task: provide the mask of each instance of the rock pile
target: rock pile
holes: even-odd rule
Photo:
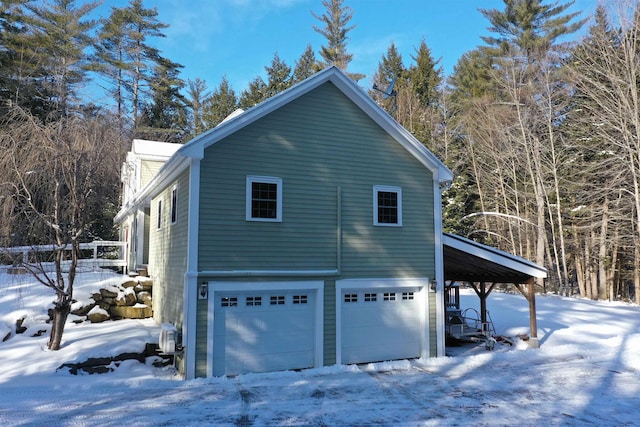
[[[140,278],[127,280],[120,285],[101,289],[92,295],[90,300],[86,302],[77,302],[73,304],[71,314],[85,318],[93,323],[99,323],[107,320],[132,319],[139,319],[152,317],[152,291],[153,283],[150,279]]]

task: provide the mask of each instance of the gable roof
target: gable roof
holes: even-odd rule
[[[316,88],[328,82],[332,83],[345,95],[428,169],[434,173],[434,177],[439,183],[450,182],[453,178],[453,174],[442,162],[408,131],[387,113],[360,87],[340,69],[335,66],[331,66],[313,75],[301,82],[253,107],[246,111],[234,116],[235,112],[219,125],[191,140],[178,151],[179,155],[202,158],[204,149],[214,144],[240,129],[250,124]]]
[[[432,173],[435,181],[441,184],[450,183],[454,175],[442,162],[408,131],[379,106],[373,99],[338,67],[331,66],[313,75],[301,82],[247,110],[238,114],[234,113],[217,126],[197,136],[178,149],[145,188],[126,206],[116,215],[115,222],[120,221],[139,204],[149,200],[188,166],[191,159],[202,159],[206,148],[222,140],[230,135],[324,84],[330,82],[336,87]]]
[[[449,233],[443,233],[444,274],[445,280],[473,282],[487,282],[523,284],[532,278],[547,278],[547,270],[543,267],[525,259],[477,242]]]

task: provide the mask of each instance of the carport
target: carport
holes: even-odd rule
[[[480,314],[484,325],[487,321],[486,313],[486,302],[487,298],[497,284],[513,284],[529,303],[530,329],[529,347],[538,348],[535,294],[534,286],[536,281],[547,277],[547,269],[525,259],[477,242],[449,233],[443,233],[444,280],[449,285],[455,282],[461,282],[469,284],[474,290],[480,299]]]

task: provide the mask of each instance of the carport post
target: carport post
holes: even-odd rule
[[[535,291],[534,287],[535,283],[535,279],[531,278],[527,283],[528,287],[528,291],[529,297],[527,297],[529,304],[530,328],[530,332],[531,336],[529,342],[529,348],[539,348],[539,343],[537,333],[536,303],[535,302]]]
[[[532,277],[524,284],[528,286],[525,290],[519,283],[514,283],[516,287],[525,297],[529,303],[530,331],[529,348],[539,348],[539,343],[537,335],[537,320],[536,315],[535,292],[535,279],[536,278]]]

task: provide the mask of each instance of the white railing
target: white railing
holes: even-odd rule
[[[95,270],[104,267],[114,267],[126,269],[127,263],[125,256],[125,252],[126,242],[116,241],[106,241],[100,240],[87,243],[80,243],[80,247],[82,257],[78,262],[78,268],[90,268]],[[56,245],[40,245],[37,246],[0,247],[0,268],[4,267],[19,266],[22,264],[36,264],[35,260],[43,258],[39,254],[55,251],[59,247]],[[38,265],[48,267],[49,265],[53,266],[53,262],[37,262]],[[68,268],[71,262],[69,259],[62,262],[63,268]],[[91,250],[92,256],[87,256],[82,253]],[[71,250],[71,245],[67,245],[63,250]],[[3,263],[10,262],[10,266]],[[32,257],[32,253],[37,255]]]

